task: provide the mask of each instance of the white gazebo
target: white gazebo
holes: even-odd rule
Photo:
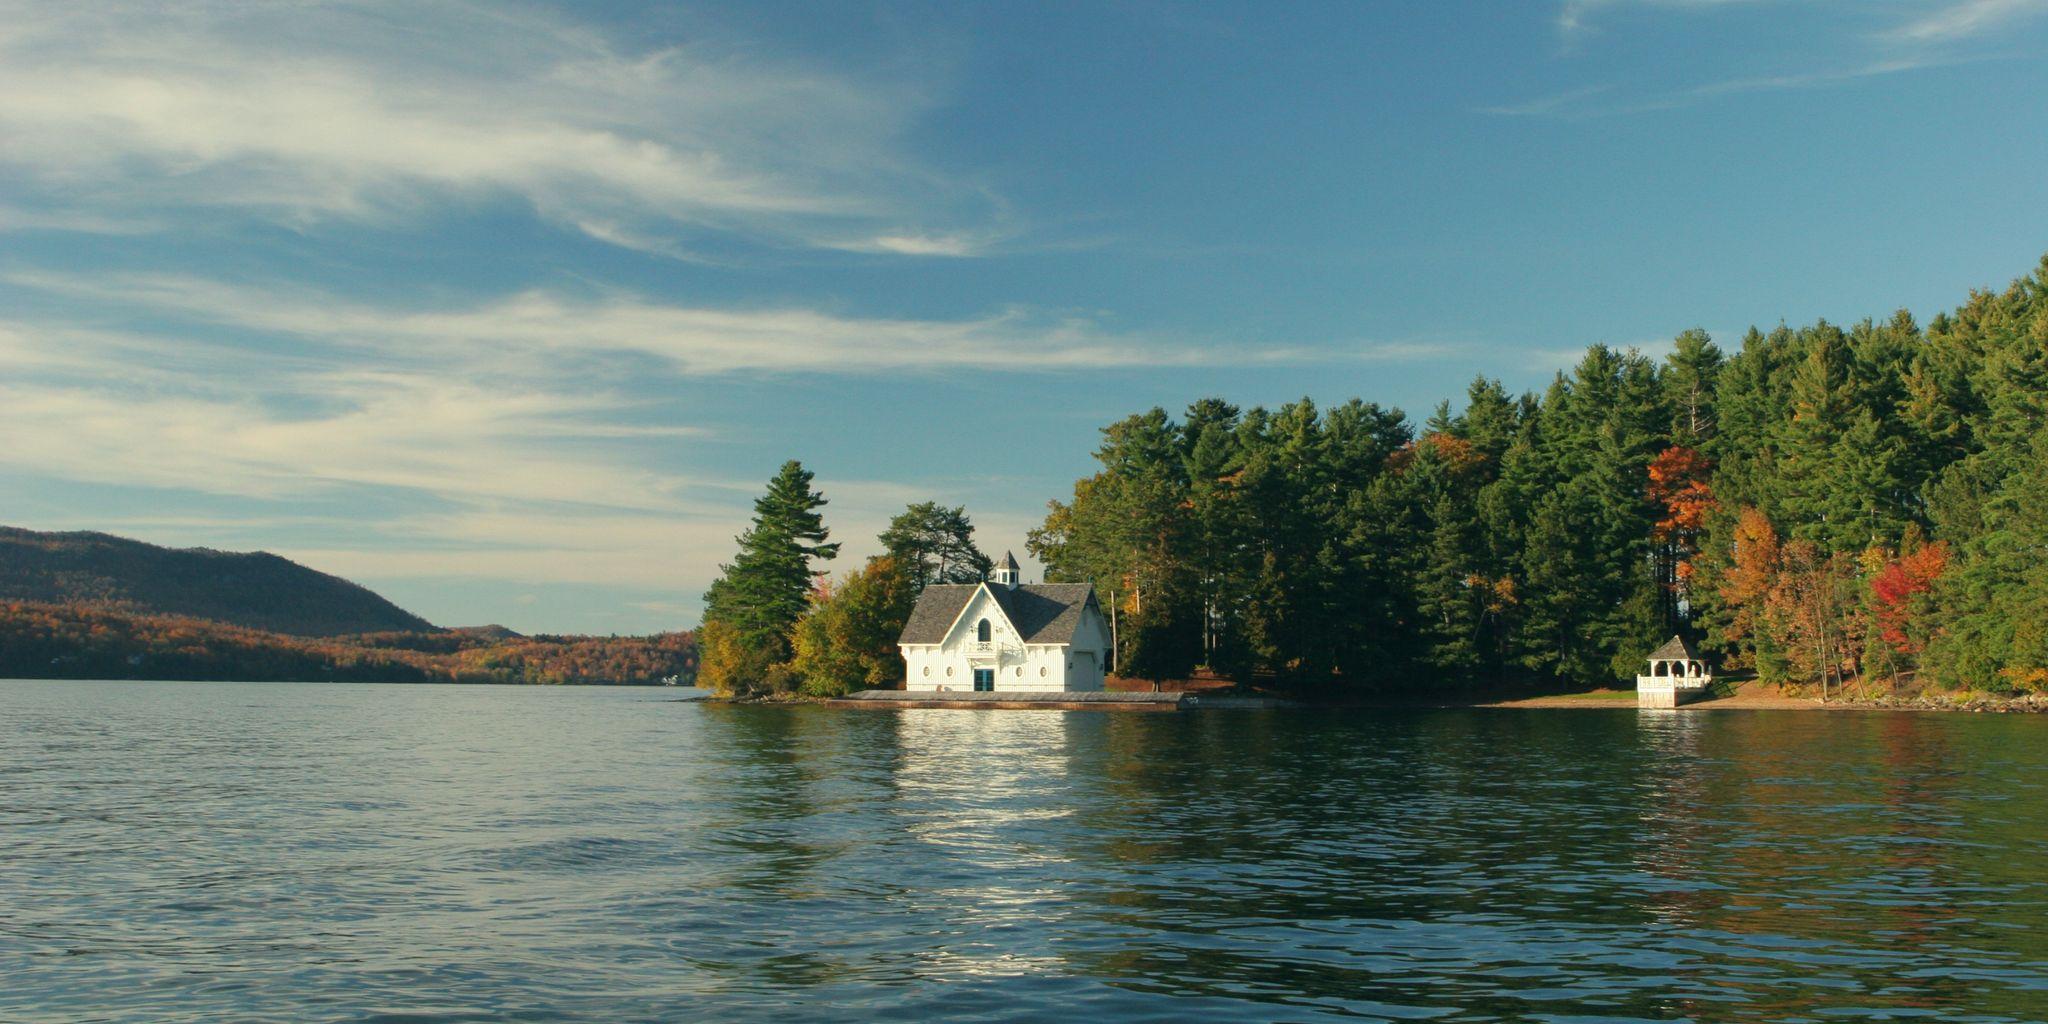
[[[1638,706],[1645,708],[1672,708],[1701,699],[1705,696],[1712,681],[1712,675],[1706,663],[1683,637],[1674,635],[1670,640],[1649,655],[1649,673],[1637,676]]]

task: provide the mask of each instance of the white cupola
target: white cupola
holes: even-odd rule
[[[993,582],[1013,591],[1019,584],[1019,567],[1013,553],[1006,551],[1004,558],[993,569]]]

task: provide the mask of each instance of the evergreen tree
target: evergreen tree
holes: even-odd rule
[[[1094,582],[1112,619],[1117,649],[1113,653],[1112,670],[1136,672],[1140,666],[1151,679],[1185,674],[1200,655],[1173,638],[1200,637],[1202,595],[1192,559],[1199,538],[1189,507],[1183,434],[1161,409],[1157,408],[1104,428],[1104,442],[1095,455],[1104,468],[1094,476],[1077,483],[1071,504],[1054,503],[1045,525],[1030,534],[1027,545],[1046,567],[1049,580]],[[1132,653],[1144,647],[1143,666],[1133,665]]]
[[[911,505],[892,519],[879,539],[887,553],[906,574],[917,592],[932,584],[966,584],[986,579],[993,564],[991,559],[977,547],[973,539],[973,526],[963,507],[947,507],[928,501]]]
[[[1448,493],[1436,502],[1427,561],[1416,589],[1418,621],[1427,637],[1428,649],[1424,657],[1428,666],[1448,681],[1469,681],[1478,675],[1481,668],[1480,630],[1483,616],[1482,577],[1472,567],[1475,556],[1475,523]]]
[[[1095,580],[1120,627],[1119,658],[1159,674],[1204,661],[1235,676],[1302,684],[1445,685],[1473,678],[1583,684],[1630,676],[1648,648],[1680,629],[1772,680],[1834,687],[1858,670],[1908,680],[1916,667],[1948,686],[2048,688],[2048,573],[2040,572],[2048,531],[2048,258],[2037,271],[2000,292],[1980,291],[1922,328],[1904,310],[1883,321],[1746,331],[1739,350],[1725,356],[1701,330],[1684,331],[1663,363],[1597,345],[1540,395],[1511,396],[1494,380],[1472,381],[1462,410],[1443,404],[1414,432],[1399,413],[1355,400],[1321,411],[1307,399],[1272,410],[1204,398],[1177,424],[1158,409],[1106,428],[1099,469],[1056,504],[1031,542],[1053,578]]]
[[[1672,354],[1667,358],[1663,381],[1667,401],[1673,412],[1669,433],[1674,444],[1695,449],[1702,449],[1717,433],[1716,404],[1716,388],[1723,361],[1722,354],[1705,331],[1691,328],[1676,337]]]
[[[793,459],[783,465],[756,503],[751,527],[736,539],[740,550],[732,563],[721,566],[721,575],[706,592],[704,625],[708,638],[700,670],[700,684],[725,693],[752,691],[768,683],[767,667],[787,662],[791,652],[791,630],[807,609],[814,579],[813,561],[835,558],[839,544],[826,542],[829,533],[819,512],[827,500],[810,486],[814,475]]]

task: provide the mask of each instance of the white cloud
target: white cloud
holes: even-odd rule
[[[995,370],[1053,372],[1286,362],[1333,364],[1428,358],[1449,350],[1439,343],[1357,341],[1322,352],[1181,344],[1108,330],[1093,321],[1008,310],[964,320],[861,318],[804,309],[705,309],[615,292],[575,295],[536,291],[433,309],[393,309],[293,287],[243,287],[187,275],[83,274],[16,271],[4,282],[41,293],[27,308],[69,310],[0,319],[0,466],[37,478],[159,490],[169,498],[148,526],[206,544],[247,547],[233,524],[192,520],[195,496],[225,497],[250,510],[248,524],[340,508],[404,508],[404,514],[279,525],[275,550],[325,570],[372,582],[464,579],[628,587],[687,597],[701,591],[743,527],[760,479],[735,480],[690,469],[702,430],[649,398],[651,379],[743,373],[892,374]],[[877,552],[873,537],[909,501],[964,501],[980,487],[943,474],[941,479],[902,481],[820,478],[844,552],[834,572]],[[1040,510],[974,509],[990,546],[1016,547]]]
[[[1859,1],[1835,5],[1856,13],[1910,11],[1903,20],[1877,34],[1881,38],[1895,42],[1922,43],[1950,41],[1981,35],[2024,17],[2048,13],[2048,0],[1912,0],[1880,6]],[[1787,6],[1787,0],[1561,0],[1556,20],[1559,32],[1567,36],[1588,31],[1604,13],[1628,9],[1704,10],[1761,4],[1771,2]]]
[[[917,256],[940,256],[963,257],[982,255],[988,252],[994,239],[964,235],[885,234],[877,236],[839,243],[834,246],[848,251],[882,253]]]
[[[236,288],[194,277],[15,275],[10,282],[79,300],[74,307],[118,323],[137,314],[234,328],[160,326],[158,335],[121,327],[0,319],[0,466],[36,477],[240,499],[258,524],[289,508],[342,509],[389,497],[413,513],[285,529],[286,535],[332,538],[274,546],[327,571],[369,580],[477,578],[515,582],[619,585],[695,594],[745,524],[747,500],[761,483],[690,473],[687,446],[703,432],[607,385],[646,375],[632,360],[662,359],[661,372],[813,371],[838,373],[970,368],[1150,367],[1275,357],[1120,338],[1090,326],[1008,313],[960,322],[845,318],[802,310],[739,312],[679,308],[618,295],[576,300],[535,293],[448,312],[394,312],[305,292]],[[958,490],[959,481],[878,481],[827,477],[818,482],[832,501],[834,530],[848,545],[840,569],[876,552],[871,538],[904,504]],[[181,519],[172,503],[152,527],[223,546],[239,546],[228,527]],[[1015,520],[981,509],[985,535],[1008,547],[1020,538],[1035,508]],[[1411,358],[1412,346],[1360,344],[1350,359]]]
[[[452,499],[500,498],[643,508],[669,507],[686,482],[669,475],[600,460],[554,441],[609,434],[609,424],[581,432],[578,423],[557,424],[545,417],[572,412],[557,396],[492,393],[450,386],[418,387],[394,380],[353,390],[345,381],[301,382],[303,404],[338,407],[313,412],[284,413],[255,398],[182,394],[119,394],[100,389],[17,381],[0,383],[0,432],[11,440],[0,463],[60,478],[258,498],[312,495],[345,487],[390,488]]]
[[[49,231],[109,235],[137,235],[159,230],[162,226],[153,220],[101,215],[86,211],[52,210],[36,210],[0,205],[0,232]]]
[[[1590,29],[1592,21],[1604,11],[1633,7],[1684,9],[1703,9],[1757,2],[1759,0],[1563,0],[1556,21],[1559,31],[1567,35]]]
[[[1555,115],[1581,108],[1585,102],[1613,88],[1611,84],[1602,84],[1567,90],[1562,92],[1511,103],[1481,107],[1477,112],[1495,115],[1514,117],[1535,117]]]
[[[1919,43],[1947,42],[1982,35],[2025,17],[2048,13],[2048,0],[1950,0],[1884,34],[1888,38],[1898,42]]]
[[[1083,317],[1056,317],[1013,308],[970,319],[947,320],[843,316],[804,308],[726,309],[672,304],[618,292],[586,297],[536,290],[447,310],[404,311],[370,306],[308,291],[241,287],[183,275],[69,275],[23,272],[5,276],[13,284],[105,303],[169,312],[206,322],[372,350],[412,359],[496,356],[525,357],[549,373],[578,358],[633,357],[654,358],[680,374],[711,375],[747,372],[854,374],[945,371],[959,369],[1051,372],[1108,368],[1308,363],[1331,357],[1305,349],[1171,343],[1139,334],[1119,334]],[[1398,346],[1380,354],[1411,358],[1418,353]]]
[[[1752,60],[1764,60],[1773,49],[1784,51],[1775,64],[1797,68],[1728,76],[1685,84],[1664,83],[1631,87],[1612,81],[1569,88],[1523,100],[1477,107],[1474,112],[1499,116],[1581,118],[1671,110],[1741,93],[1817,88],[1968,63],[1989,58],[1981,46],[1972,50],[1953,45],[2010,25],[2026,16],[2048,13],[2048,0],[1904,0],[1894,5],[1838,4],[1796,38],[1782,35],[1783,22],[1772,22],[1768,39],[1760,35]],[[1569,49],[1592,30],[1596,18],[1618,10],[1669,11],[1764,6],[1767,0],[1566,0],[1558,6],[1557,26]],[[1873,32],[1869,27],[1873,15],[1887,19],[1888,26]],[[1696,55],[1670,65],[1686,68],[1697,63]],[[1910,11],[1903,21],[1895,12]]]
[[[288,547],[279,553],[349,578],[406,579],[473,578],[524,584],[582,584],[699,593],[716,573],[715,556],[730,549],[737,524],[728,520],[614,513],[568,515],[522,509],[485,507],[439,516],[399,518],[379,525],[384,539],[374,544],[329,547],[310,545]]]
[[[41,216],[123,220],[139,211],[246,208],[289,222],[409,215],[423,204],[519,197],[545,217],[608,243],[664,254],[687,252],[681,238],[704,231],[737,233],[768,244],[838,247],[850,233],[951,240],[916,250],[923,255],[969,255],[971,236],[950,225],[987,214],[987,197],[915,167],[895,147],[909,121],[928,104],[918,85],[828,72],[704,42],[654,49],[620,47],[595,31],[535,13],[442,0],[332,0],[275,5],[105,1],[89,3],[0,2],[1,162],[48,186],[46,200],[82,206]],[[912,232],[881,226],[926,222]]]

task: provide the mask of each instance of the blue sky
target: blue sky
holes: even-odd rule
[[[968,505],[990,550],[1010,549],[1090,464],[1098,427],[1132,411],[1219,394],[1244,404],[1363,397],[1422,415],[1480,373],[1534,389],[1593,341],[1659,351],[1677,331],[1699,325],[1730,342],[1746,325],[1933,312],[2032,269],[2047,245],[2048,0],[1573,0],[1482,3],[732,4],[199,3],[0,3],[0,522],[43,529],[102,529],[166,544],[273,550],[367,584],[437,622],[598,634],[687,627],[761,484],[786,457],[814,468],[850,567],[893,511],[925,498]]]

